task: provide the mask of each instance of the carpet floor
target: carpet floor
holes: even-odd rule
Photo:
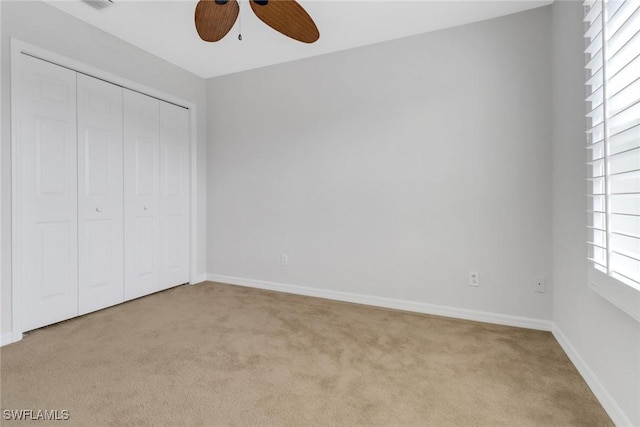
[[[612,422],[550,333],[397,311],[208,282],[194,286],[182,286],[31,332],[22,341],[0,348],[1,409],[68,410],[69,420],[34,424],[93,426],[109,425],[296,426],[612,426]],[[28,423],[2,421],[2,425],[24,425]]]

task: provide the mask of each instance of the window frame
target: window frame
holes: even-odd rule
[[[630,316],[640,323],[640,291],[633,287],[596,269],[592,266],[588,264],[588,282],[589,288]]]

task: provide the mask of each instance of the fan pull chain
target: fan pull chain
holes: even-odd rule
[[[238,40],[241,41],[242,41],[242,33],[241,35],[242,27],[242,3],[243,2],[239,1],[239,12],[238,17],[239,21],[239,29]]]

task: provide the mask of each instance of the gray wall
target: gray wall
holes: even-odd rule
[[[580,2],[557,1],[552,5],[553,53],[553,271],[554,290],[553,309],[553,318],[557,326],[573,345],[588,367],[604,386],[612,398],[624,412],[633,425],[640,427],[640,324],[592,291],[587,284],[586,243],[586,175],[585,103],[584,72],[583,10]]]
[[[551,282],[547,283],[547,293],[534,293],[534,282],[551,274],[551,155],[550,7],[544,7],[502,18],[209,80],[208,231],[208,273],[218,274],[542,319],[551,319]],[[468,287],[468,272],[479,271],[481,287]],[[279,266],[282,252],[290,256],[288,267]]]
[[[197,189],[201,202],[198,208],[199,250],[199,272],[205,273],[206,169],[207,132],[206,123],[206,84],[205,80],[164,61],[42,2],[20,1],[1,1],[0,5],[2,9],[1,20],[2,114],[1,153],[2,169],[1,208],[2,246],[1,292],[2,300],[1,331],[3,335],[11,330],[11,284],[10,259],[11,203],[10,163],[10,36],[24,41],[114,74],[195,103],[198,114],[198,176]]]

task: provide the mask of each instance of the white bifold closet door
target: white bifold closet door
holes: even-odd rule
[[[12,156],[16,168],[12,172],[14,213],[13,265],[20,329],[31,330],[188,282],[189,268],[189,110],[27,55],[21,54],[20,59],[19,87],[13,108],[17,116]]]
[[[116,304],[124,301],[123,204],[123,121],[122,88],[118,86],[78,73],[77,80],[78,119],[78,198],[79,294],[78,298],[79,314],[83,314]]]
[[[76,73],[72,71],[22,54],[21,61],[19,112],[14,149],[15,169],[14,174],[15,206],[17,214],[16,247],[18,259],[15,274],[23,296],[21,307],[24,311],[22,326],[24,330],[30,330],[76,316],[78,311],[77,152],[76,123]]]
[[[124,89],[124,196],[125,240],[124,244],[125,262],[125,300],[136,298],[160,290],[160,238],[159,234],[160,216],[159,196],[160,190],[160,154],[159,119],[160,103],[157,99]]]
[[[124,90],[124,120],[125,168],[124,172],[125,192],[125,299],[127,300],[188,282],[189,236],[188,208],[189,198],[189,117],[188,110],[133,91]]]
[[[189,223],[188,219],[189,191],[189,113],[187,109],[161,101],[160,106],[160,258],[161,269],[160,274],[160,288],[164,289],[188,282],[189,238]]]

